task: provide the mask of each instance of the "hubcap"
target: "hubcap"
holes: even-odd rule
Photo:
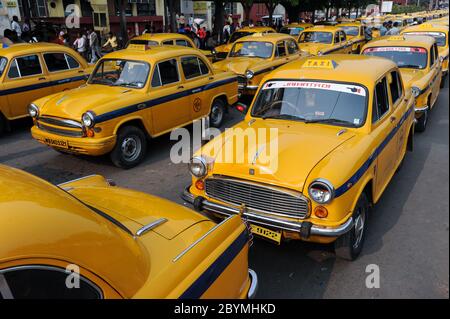
[[[140,139],[136,136],[127,136],[123,141],[121,145],[121,148],[124,159],[128,161],[133,161],[137,159],[141,152],[141,147],[142,147]]]
[[[354,230],[355,232],[355,241],[353,245],[353,248],[357,249],[361,242],[363,236],[365,223],[365,213],[364,209],[360,208],[358,210],[358,214],[355,220]]]
[[[214,125],[216,125],[221,122],[223,115],[223,111],[221,107],[217,105],[214,105],[211,111],[211,120]]]

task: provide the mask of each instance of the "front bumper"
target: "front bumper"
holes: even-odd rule
[[[344,223],[336,227],[325,227],[314,225],[310,222],[305,221],[301,222],[288,221],[274,216],[264,216],[248,209],[241,214],[240,209],[235,207],[225,205],[212,202],[202,197],[196,197],[189,191],[189,187],[187,187],[182,194],[182,199],[193,206],[196,210],[210,212],[224,216],[237,215],[241,215],[243,219],[251,223],[264,226],[268,226],[283,231],[287,231],[299,233],[302,238],[307,239],[311,236],[338,237],[346,233],[352,229],[353,225],[353,220],[351,217]]]
[[[116,141],[116,136],[112,136],[104,138],[71,137],[63,136],[51,133],[40,129],[35,125],[34,125],[31,130],[32,137],[41,143],[50,147],[54,148],[59,149],[66,152],[76,154],[81,154],[94,156],[98,156],[103,155],[108,153],[114,148]],[[47,139],[59,140],[63,140],[67,142],[68,148],[59,148],[46,142]]]
[[[258,278],[256,272],[251,269],[247,270],[249,271],[250,282],[251,282],[249,290],[247,294],[247,298],[250,299],[254,299],[257,291],[258,289]]]
[[[417,119],[421,117],[425,112],[429,110],[429,106],[427,105],[423,105],[425,106],[417,107],[417,105],[414,109],[415,113],[415,118]]]

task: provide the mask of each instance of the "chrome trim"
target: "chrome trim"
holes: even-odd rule
[[[59,187],[63,186],[63,185],[79,181],[85,179],[96,176],[102,176],[97,174],[96,174],[92,174],[90,175],[78,178],[65,182],[58,184],[56,185]]]
[[[313,180],[310,184],[308,188],[308,194],[310,195],[311,199],[312,200],[319,204],[327,204],[331,202],[334,198],[335,194],[335,190],[333,185],[327,180],[322,178],[318,178],[318,179]],[[321,203],[314,200],[310,192],[311,187],[315,184],[318,184],[327,187],[331,193],[331,196],[329,200]]]
[[[78,128],[82,129],[82,124],[78,122],[73,120],[57,118],[53,117],[45,116],[41,116],[43,117],[39,117],[38,121],[53,125],[72,128]]]
[[[250,279],[251,283],[247,296],[248,299],[254,299],[258,288],[258,279],[257,275],[255,271],[251,269],[248,269]]]
[[[172,262],[176,262],[204,239],[222,225],[231,218],[234,216],[229,216],[226,218],[220,223],[216,225],[198,239],[195,242],[190,245],[175,257],[172,261]]]
[[[164,223],[168,221],[166,218],[161,218],[157,220],[144,226],[141,228],[136,232],[136,236],[139,237],[151,230]]]
[[[256,85],[248,85],[244,88],[251,90],[254,90],[258,89],[258,86]]]
[[[420,113],[424,112],[430,108],[428,107],[430,106],[426,105],[422,107],[414,107],[415,114],[416,113]]]
[[[208,166],[206,160],[203,156],[194,156],[190,161],[189,166],[189,170],[192,176],[196,177],[197,178],[201,178],[207,175],[208,173]],[[203,165],[204,169],[204,174],[202,174],[198,176],[193,174],[191,168],[192,165],[194,160],[197,160]],[[209,126],[209,123],[208,124]]]
[[[290,221],[270,216],[263,216],[254,212],[253,210],[248,209],[247,211],[243,212],[241,216],[248,222],[271,227],[281,230],[296,232],[300,232],[303,222],[298,222]],[[336,227],[323,227],[312,225],[310,231],[310,235],[314,235],[330,237],[338,237],[348,232],[353,226],[353,220],[351,216],[346,222]],[[232,207],[221,204],[214,203],[205,199],[202,202],[201,210],[207,211],[227,216],[240,215],[241,213],[240,209],[236,207]],[[189,192],[189,187],[184,190],[181,196],[183,200],[190,204],[194,204],[195,196]]]
[[[13,271],[22,270],[36,269],[45,270],[56,271],[68,274],[68,272],[64,269],[60,267],[55,266],[41,265],[24,265],[22,266],[16,266],[4,269],[0,269],[0,276],[5,273]],[[99,299],[103,299],[104,297],[102,290],[93,282],[91,280],[80,274],[80,280],[91,286],[94,290],[96,290],[99,295]],[[68,265],[71,263],[67,263]]]
[[[63,136],[74,137],[83,137],[84,135],[83,131],[72,131],[54,127],[43,124],[39,122],[39,119],[36,124],[37,127],[42,130],[45,131],[55,134]]]
[[[0,271],[0,296],[4,299],[14,299],[14,298],[7,282],[3,274]]]

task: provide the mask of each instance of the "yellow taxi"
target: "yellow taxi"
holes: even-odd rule
[[[431,21],[429,21],[433,24],[443,25],[448,27],[449,25],[449,19],[448,17],[444,17],[444,18],[435,19]]]
[[[0,133],[9,126],[9,121],[29,116],[28,113],[28,106],[34,100],[51,94],[74,88],[84,83],[91,72],[92,68],[78,53],[71,49],[61,45],[46,43],[24,44],[15,44],[6,48],[0,49]]]
[[[339,53],[350,54],[352,51],[352,43],[348,41],[347,36],[343,29],[338,27],[320,25],[322,26],[315,26],[304,31],[299,35],[298,40],[299,46],[302,51],[306,51],[312,55],[324,55],[334,53]]]
[[[305,52],[300,50],[295,38],[285,34],[276,33],[266,34],[257,33],[252,35],[241,38],[235,42],[226,59],[213,64],[215,68],[225,71],[230,71],[235,73],[238,77],[239,89],[242,94],[253,95],[256,91],[262,78],[268,73],[280,66],[304,56],[309,55]]]
[[[288,34],[292,36],[297,36],[304,30],[313,27],[314,25],[310,23],[291,23],[284,26],[280,29],[280,33]]]
[[[359,54],[362,47],[368,40],[365,29],[366,27],[360,23],[356,22],[348,22],[346,23],[342,23],[337,26],[342,29],[345,33],[349,42],[351,42],[352,49],[352,53],[357,54]]]
[[[167,298],[197,299],[202,298],[250,298],[254,296],[258,283],[256,273],[248,268],[248,251],[251,238],[247,227],[239,217],[234,216],[218,224],[194,211],[160,198],[143,193],[119,187],[97,174],[61,184],[56,186],[27,173],[4,166],[0,166],[0,281],[0,299],[107,299],[136,298],[140,299]]]
[[[183,193],[182,198],[197,210],[221,217],[239,214],[250,223],[253,233],[279,244],[284,238],[322,243],[334,243],[337,256],[349,259],[355,259],[361,251],[367,227],[367,219],[371,207],[376,204],[413,143],[414,123],[414,96],[402,84],[400,71],[395,63],[387,59],[357,55],[332,55],[328,56],[304,58],[275,70],[264,78],[244,120],[228,131],[216,137],[196,152],[189,166],[193,182]]]
[[[183,47],[197,48],[198,49],[192,39],[185,35],[176,33],[148,33],[135,37],[129,41],[129,45],[142,45],[149,46],[168,45],[185,46]],[[199,49],[202,53],[206,55],[211,62],[213,57],[211,51]]]
[[[439,95],[442,69],[437,46],[435,39],[428,36],[409,36],[402,35],[398,36],[387,36],[370,42],[364,47],[361,54],[381,57],[389,59],[395,62],[399,67],[405,87],[409,90],[410,88],[415,98],[415,111],[417,122],[416,127],[416,131],[423,132],[426,128],[428,122],[429,112],[433,107]]]
[[[226,58],[233,45],[235,41],[245,36],[251,35],[255,33],[275,33],[274,29],[270,27],[260,26],[253,27],[244,27],[232,33],[228,42],[222,45],[216,46],[212,51],[214,57],[214,61],[218,61]]]
[[[59,151],[76,154],[97,155],[109,154],[113,163],[119,167],[128,168],[136,166],[143,160],[147,149],[147,139],[155,137],[209,116],[211,126],[218,127],[223,121],[227,106],[236,103],[238,98],[238,86],[236,76],[232,73],[214,69],[205,56],[196,49],[176,46],[170,47],[161,46],[147,47],[139,45],[131,45],[128,49],[114,52],[106,55],[99,61],[85,86],[69,91],[48,96],[35,101],[30,106],[29,111],[35,123],[31,131],[34,139]]]
[[[449,30],[448,26],[441,25],[437,24],[427,23],[423,24],[409,27],[403,30],[401,34],[408,35],[422,35],[431,36],[435,38],[436,40],[440,58],[442,62],[442,77],[441,87],[443,87],[445,83],[446,78],[449,72]]]

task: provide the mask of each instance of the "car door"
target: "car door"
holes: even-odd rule
[[[345,54],[349,54],[352,53],[352,49],[351,42],[349,41],[347,41],[347,37],[345,33],[346,32],[340,31],[339,33],[341,49],[340,52]]]
[[[188,56],[182,56],[180,60],[182,68],[184,80],[184,89],[189,95],[186,107],[190,109],[190,118],[192,121],[210,114],[211,100],[209,97],[209,92],[205,92],[204,88],[212,79],[212,74],[207,65],[201,58],[195,55],[190,55]]]
[[[47,71],[49,75],[49,79],[52,84],[53,93],[59,92],[77,87],[85,82],[87,77],[87,74],[77,59],[71,55],[63,52],[44,52],[43,56]]]
[[[275,65],[277,66],[285,63],[289,61],[289,58],[287,52],[286,45],[284,40],[280,40],[282,41],[278,41],[276,45],[275,57]]]
[[[398,141],[390,135],[395,127],[395,122],[399,120],[392,115],[392,108],[390,102],[390,98],[387,77],[385,76],[376,83],[372,108],[372,135],[376,143],[373,152],[377,156],[375,170],[375,193],[377,197],[381,195],[389,180],[398,154]]]
[[[432,102],[434,105],[434,102],[437,98],[439,94],[440,89],[441,73],[441,64],[439,59],[437,46],[436,43],[432,46],[430,53],[430,69],[432,74],[431,78],[432,82]]]
[[[294,61],[298,59],[301,56],[299,48],[297,43],[293,40],[287,40],[286,43],[287,50],[288,56],[288,60],[290,61]]]
[[[332,50],[332,51],[328,53],[343,53],[342,50],[340,40],[340,33],[338,30],[336,33],[335,31]]]
[[[180,76],[178,58],[172,58],[158,62],[154,68],[152,77],[150,93],[151,99],[152,121],[154,130],[153,134],[158,135],[166,132],[174,128],[189,123],[191,118],[191,114],[189,104],[190,98],[184,87],[185,84]]]
[[[43,67],[42,58],[40,54],[32,54],[14,58],[10,63],[5,79],[4,84],[3,92],[6,91],[10,118],[17,118],[26,116],[28,113],[28,107],[31,102],[37,99],[51,94],[52,90],[47,73]]]

